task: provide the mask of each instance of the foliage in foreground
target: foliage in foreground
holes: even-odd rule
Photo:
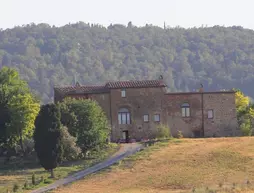
[[[91,150],[94,148],[99,147],[107,142],[108,136],[110,131],[107,119],[102,109],[96,101],[90,100],[83,100],[67,99],[60,103],[59,104],[62,116],[61,119],[63,125],[67,127],[71,135],[77,138],[77,145],[81,148],[83,153]]]
[[[35,146],[35,150],[39,159],[40,163],[44,169],[52,171],[51,172],[51,177],[53,178],[54,176],[53,169],[57,167],[60,162],[61,164],[63,153],[63,145],[61,127],[60,117],[61,117],[59,109],[56,104],[48,104],[43,106],[42,106],[39,114],[35,122],[35,129],[34,136]]]
[[[156,138],[161,139],[166,139],[171,137],[170,128],[166,125],[160,124],[158,128],[157,127],[158,132],[157,130],[157,134]]]
[[[77,139],[75,137],[71,136],[69,132],[67,127],[62,126],[62,129],[61,129],[63,140],[62,138],[63,146],[63,151],[64,151],[63,155],[63,159],[66,160],[73,160],[77,159],[81,152],[81,150],[77,145],[76,143]]]
[[[253,130],[254,124],[253,126],[254,114],[254,104],[252,104],[249,97],[244,95],[244,93],[239,90],[236,90],[236,95],[235,93],[236,101],[237,117],[239,126],[244,136],[250,136],[253,134]]]
[[[34,123],[35,119],[38,114],[40,107],[39,103],[32,94],[26,82],[20,79],[19,75],[17,71],[11,68],[3,67],[0,71],[0,133],[0,147],[12,148],[19,145],[23,153],[26,153],[24,146],[24,140],[29,139],[32,137],[34,130]]]
[[[8,189],[11,190],[15,184],[19,185],[21,191],[22,186],[24,190],[32,190],[53,182],[56,180],[61,179],[81,170],[88,168],[99,162],[104,160],[113,154],[119,149],[119,145],[110,143],[104,146],[100,150],[91,152],[90,156],[88,158],[80,159],[73,161],[66,161],[61,163],[54,171],[55,179],[49,178],[48,172],[36,164],[34,163],[34,159],[30,160],[26,160],[27,164],[26,166],[22,165],[14,165],[9,163],[7,168],[0,163],[0,181],[2,182],[2,186],[0,186],[0,192],[6,193]],[[1,181],[6,177],[10,180],[5,180]],[[17,173],[19,175],[17,179],[16,177]],[[36,165],[36,168],[32,167]]]

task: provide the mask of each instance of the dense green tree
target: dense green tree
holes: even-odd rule
[[[191,91],[198,88],[202,81],[205,90],[214,90],[239,88],[250,97],[254,98],[254,90],[250,88],[254,80],[254,31],[237,26],[229,27],[223,27],[217,26],[204,28],[192,28],[186,29],[178,27],[174,28],[162,28],[150,25],[142,27],[137,27],[130,22],[128,26],[111,24],[108,28],[98,25],[92,25],[81,22],[73,24],[69,24],[62,27],[52,27],[46,24],[33,24],[0,31],[0,66],[7,66],[17,68],[21,76],[44,102],[53,102],[53,85],[67,85],[72,84],[75,75],[81,84],[92,84],[101,83],[110,80],[137,79],[155,79],[162,73],[171,91]]]
[[[83,153],[85,153],[89,150],[91,150],[94,148],[102,146],[106,143],[109,136],[110,131],[107,119],[103,111],[96,101],[90,100],[83,100],[67,99],[60,104],[61,112],[64,112],[66,119],[62,118],[62,123],[67,126],[71,135],[77,138],[77,145],[81,148]]]
[[[0,146],[7,146],[9,137],[9,134],[7,130],[7,125],[10,124],[11,119],[11,115],[8,106],[8,101],[6,101],[5,93],[1,91],[0,94]]]
[[[0,120],[1,118],[0,125],[0,145],[11,147],[17,144],[19,144],[24,153],[23,143],[23,139],[31,137],[33,133],[34,129],[34,121],[39,111],[39,107],[40,105],[31,92],[26,82],[20,79],[19,75],[17,71],[11,68],[3,67],[0,71]]]
[[[69,132],[67,127],[63,127],[61,130],[63,138],[63,151],[64,151],[63,155],[63,159],[66,160],[73,160],[77,159],[81,152],[81,150],[77,145],[76,143],[77,139],[75,137],[71,136]]]
[[[9,104],[9,110],[11,114],[11,120],[7,127],[8,131],[11,135],[13,141],[18,141],[20,146],[23,153],[26,153],[23,144],[24,139],[29,139],[33,136],[34,130],[34,122],[38,114],[40,109],[40,105],[29,92],[22,95],[20,94],[19,94],[11,98]]]
[[[63,150],[63,138],[61,130],[60,111],[57,105],[53,104],[48,104],[42,106],[38,115],[35,121],[35,130],[34,134],[35,150],[37,154],[39,160],[42,167],[46,169],[51,171],[51,177],[54,178],[54,170],[62,160],[64,151]]]
[[[253,122],[254,118],[254,104],[252,103],[251,102],[249,97],[245,95],[238,89],[238,91],[236,88],[236,101],[237,117],[239,126],[241,129],[243,133],[243,135],[248,136],[250,136],[254,134],[253,132],[254,126]]]

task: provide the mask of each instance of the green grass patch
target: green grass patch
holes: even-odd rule
[[[44,170],[39,164],[35,162],[36,158],[30,158],[21,162],[17,163],[6,164],[0,163],[0,193],[6,193],[8,189],[9,191],[12,190],[15,184],[19,186],[18,192],[25,192],[25,189],[29,190],[38,188],[52,183],[56,180],[66,177],[79,171],[90,167],[104,160],[115,153],[119,149],[119,145],[115,144],[111,144],[106,147],[98,152],[94,152],[89,158],[76,161],[72,162],[67,162],[62,164],[57,168],[55,170],[55,175],[56,179],[49,179],[50,173]],[[35,176],[35,185],[32,184],[32,177],[33,173]],[[29,168],[29,161],[31,166]]]

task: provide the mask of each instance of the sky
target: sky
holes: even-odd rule
[[[4,29],[31,23],[47,23],[51,25],[60,26],[70,23],[74,23],[80,21],[87,23],[94,23],[106,26],[113,24],[122,24],[126,25],[130,20],[134,26],[143,26],[146,24],[150,24],[162,27],[165,21],[167,26],[176,27],[174,26],[179,26],[187,28],[191,27],[210,26],[218,25],[225,26],[242,26],[246,28],[254,29],[254,13],[253,9],[254,5],[254,0],[124,0],[126,1],[120,0],[0,0],[0,28]]]

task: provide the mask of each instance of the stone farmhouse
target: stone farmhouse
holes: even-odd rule
[[[90,86],[85,86],[78,83],[74,86],[54,87],[54,101],[57,102],[62,100],[66,97],[89,99],[96,100],[105,112],[112,129],[111,134],[111,141],[116,142],[120,140],[126,140],[133,139],[138,140],[154,138],[158,130],[158,126],[161,124],[167,125],[170,129],[172,135],[176,137],[180,130],[184,137],[217,137],[238,136],[240,133],[237,122],[235,99],[235,91],[226,91],[204,92],[202,88],[195,92],[177,92],[175,93],[167,92],[166,85],[162,79],[158,80],[146,80],[124,81],[108,82],[104,85]]]

